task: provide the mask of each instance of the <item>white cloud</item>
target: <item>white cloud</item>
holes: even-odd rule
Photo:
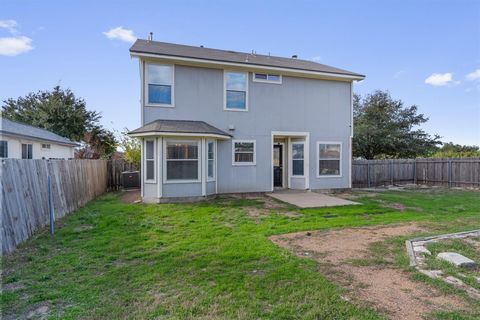
[[[124,29],[124,28],[120,26],[103,33],[107,38],[112,39],[119,40],[130,43],[134,42],[136,40],[136,36],[134,34],[132,30]]]
[[[466,79],[470,81],[480,81],[480,69],[478,69],[466,75]]]
[[[404,70],[399,70],[401,71],[396,72],[393,76],[394,79],[398,79],[399,78],[408,72]]]
[[[318,63],[322,60],[321,56],[315,56],[310,59],[310,60]]]
[[[0,38],[0,55],[9,56],[15,56],[29,51],[33,49],[32,43],[32,39],[24,36],[18,36],[16,37],[8,37]]]
[[[434,73],[427,78],[425,79],[425,83],[434,86],[445,86],[453,83],[453,74],[451,73],[446,73],[442,74],[438,73]]]
[[[7,29],[11,34],[16,33],[17,31],[16,26],[17,28],[17,22],[14,20],[0,20],[0,28],[3,29]]]

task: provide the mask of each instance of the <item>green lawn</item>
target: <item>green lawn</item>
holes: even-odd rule
[[[3,287],[15,289],[4,290],[1,296],[1,308],[5,319],[23,317],[40,305],[49,305],[49,317],[53,319],[121,319],[142,318],[179,319],[192,318],[215,319],[376,319],[383,318],[372,310],[356,306],[340,298],[343,290],[319,274],[314,260],[299,258],[269,242],[268,235],[305,230],[419,221],[434,233],[470,230],[480,227],[480,196],[479,192],[438,190],[434,191],[412,191],[383,192],[374,197],[362,193],[356,201],[363,205],[317,209],[299,209],[278,203],[272,207],[272,201],[225,198],[199,204],[128,205],[121,202],[118,194],[107,194],[58,222],[54,240],[45,231],[32,238],[3,260]],[[406,267],[406,259],[399,240],[395,239],[398,267]],[[443,315],[449,319],[459,319],[473,315]],[[402,204],[402,209],[396,209],[387,204]]]

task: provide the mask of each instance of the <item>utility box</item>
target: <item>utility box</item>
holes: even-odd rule
[[[126,172],[122,172],[122,184],[124,189],[140,188],[140,172],[138,171],[124,171]]]

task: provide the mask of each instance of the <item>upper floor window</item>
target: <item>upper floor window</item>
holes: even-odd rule
[[[254,73],[253,76],[253,81],[258,82],[273,83],[277,84],[281,84],[282,82],[282,76],[278,74],[258,73]]]
[[[145,77],[146,81],[146,95],[147,105],[173,107],[173,95],[174,73],[174,68],[172,65],[150,64],[146,64],[146,73]]]
[[[32,149],[33,148],[32,144],[22,144],[22,159],[32,159],[33,154]]]
[[[342,144],[339,142],[335,143],[325,142],[319,142],[317,148],[317,177],[337,177],[341,176],[341,160]]]
[[[6,141],[2,140],[1,142],[0,140],[0,158],[8,158],[8,141]]]
[[[227,71],[224,73],[225,91],[225,104],[224,108],[227,110],[238,111],[248,111],[248,77],[246,72],[235,72]]]

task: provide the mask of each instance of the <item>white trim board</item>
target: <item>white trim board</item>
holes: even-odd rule
[[[304,70],[292,68],[277,67],[271,66],[247,64],[247,63],[226,62],[213,60],[193,58],[183,57],[178,57],[167,55],[147,53],[130,52],[131,57],[146,58],[152,58],[161,59],[172,63],[179,62],[183,62],[183,64],[187,64],[209,66],[215,65],[218,69],[218,66],[227,67],[238,67],[250,70],[267,71],[271,70],[273,71],[280,72],[291,75],[300,75],[313,77],[323,79],[327,79],[343,81],[363,80],[366,76],[361,76],[315,71]]]

